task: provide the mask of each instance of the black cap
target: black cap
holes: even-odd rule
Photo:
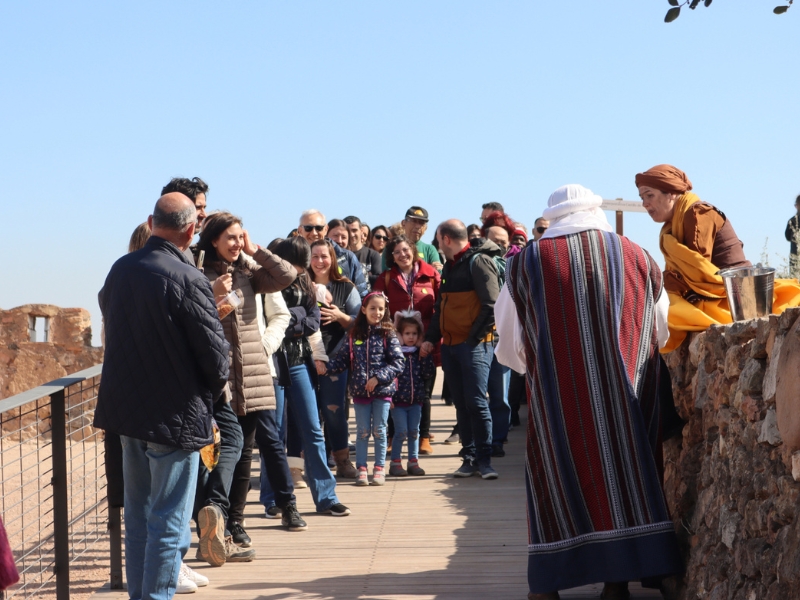
[[[412,218],[420,220],[426,222],[429,220],[428,213],[424,208],[416,206],[411,206],[407,211],[404,218]]]

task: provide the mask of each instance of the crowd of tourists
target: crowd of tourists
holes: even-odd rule
[[[528,403],[526,475],[529,534],[529,599],[552,600],[561,589],[605,581],[604,599],[626,598],[631,579],[655,585],[682,570],[677,541],[661,487],[662,424],[681,423],[672,403],[662,352],[676,348],[688,332],[725,320],[726,301],[708,272],[748,264],[741,245],[725,215],[693,194],[686,174],[666,164],[636,175],[636,185],[648,214],[663,225],[660,243],[667,264],[664,273],[642,247],[612,232],[597,195],[574,183],[556,190],[530,232],[494,201],[483,205],[479,225],[452,219],[441,221],[427,244],[429,213],[412,205],[397,224],[370,226],[354,215],[330,219],[314,208],[299,213],[297,228],[260,246],[250,237],[240,216],[207,208],[209,186],[199,178],[175,178],[165,186],[151,216],[131,236],[129,253],[114,264],[98,297],[104,320],[105,360],[94,424],[105,431],[110,502],[125,506],[127,583],[130,598],[168,598],[209,583],[183,562],[195,529],[198,539],[197,558],[214,566],[255,559],[244,517],[255,447],[260,457],[260,498],[266,518],[277,519],[291,532],[308,529],[296,506],[295,489],[308,487],[317,513],[346,518],[352,511],[337,498],[337,485],[382,486],[388,477],[424,476],[423,456],[432,454],[431,399],[438,370],[443,376],[442,398],[454,407],[455,427],[445,443],[459,443],[462,462],[453,477],[498,478],[492,459],[502,457],[510,429],[519,423],[520,405]],[[800,297],[788,283],[778,306],[798,305]]]

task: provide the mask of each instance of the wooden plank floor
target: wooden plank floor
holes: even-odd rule
[[[258,557],[251,563],[231,563],[217,569],[194,559],[196,543],[186,556],[188,565],[207,576],[212,582],[193,596],[198,599],[207,598],[278,600],[522,600],[527,597],[526,564],[527,525],[524,504],[525,495],[523,469],[524,430],[520,427],[510,432],[506,457],[493,459],[501,478],[489,482],[476,477],[458,480],[450,475],[461,464],[457,454],[459,446],[442,444],[454,424],[455,411],[436,398],[432,410],[432,431],[435,436],[433,456],[420,457],[427,474],[423,477],[388,478],[385,487],[355,487],[351,481],[340,480],[336,494],[353,512],[346,518],[316,515],[308,489],[297,490],[298,508],[310,526],[306,532],[286,532],[278,521],[265,519],[255,486],[250,494],[246,514],[247,529]],[[562,592],[561,598],[599,598],[601,586],[587,586]],[[637,583],[630,586],[635,599],[662,597],[657,592],[641,590]],[[102,600],[126,599],[128,594],[105,589],[98,592]]]

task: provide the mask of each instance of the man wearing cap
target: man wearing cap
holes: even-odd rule
[[[441,272],[443,267],[439,254],[435,247],[422,241],[421,239],[427,229],[427,226],[429,218],[427,210],[418,206],[412,206],[407,211],[401,224],[408,239],[415,243],[418,253],[419,258],[423,260]],[[384,250],[382,257],[382,269],[386,271],[386,250]]]

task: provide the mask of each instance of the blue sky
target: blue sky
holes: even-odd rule
[[[635,199],[634,174],[665,161],[685,169],[700,197],[718,206],[731,220],[751,261],[759,260],[767,238],[770,261],[776,266],[789,251],[782,233],[800,186],[797,169],[800,126],[795,110],[800,92],[797,52],[800,8],[776,17],[770,2],[720,2],[685,13],[671,25],[663,24],[666,0],[539,2],[459,2],[274,2],[0,3],[0,181],[4,216],[3,255],[11,257],[0,290],[0,308],[35,302],[89,308],[99,331],[96,295],[111,264],[125,251],[130,232],[149,214],[162,186],[173,176],[202,176],[210,185],[209,206],[239,213],[256,240],[263,244],[295,227],[300,211],[314,206],[330,217],[356,214],[371,224],[396,222],[413,203],[427,207],[434,223],[454,216],[474,223],[484,201],[501,201],[513,217],[531,226],[556,186],[579,182],[607,198]],[[644,214],[626,218],[626,233],[660,260],[657,226]]]

